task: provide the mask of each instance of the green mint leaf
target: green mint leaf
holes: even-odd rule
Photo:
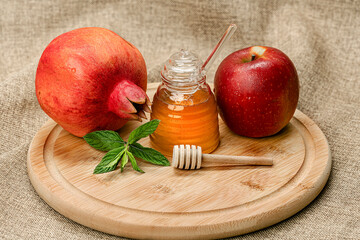
[[[125,166],[128,162],[128,158],[129,160],[127,152],[125,152],[122,157],[121,162],[121,171],[122,173]]]
[[[156,119],[153,120],[148,122],[140,126],[131,132],[128,139],[128,144],[132,144],[136,142],[142,138],[146,137],[154,132],[158,126],[160,122],[160,120]]]
[[[125,146],[121,146],[123,147],[116,148],[112,150],[105,154],[100,163],[95,168],[93,173],[96,174],[104,173],[109,172],[115,170],[122,156],[125,152]]]
[[[166,157],[159,152],[151,148],[143,147],[141,144],[137,143],[132,143],[134,144],[130,144],[129,149],[132,152],[134,156],[142,159],[153,164],[165,166],[169,166],[171,164],[170,163]]]
[[[134,170],[138,171],[139,172],[144,173],[144,171],[139,168],[135,159],[132,153],[131,152],[127,152],[128,154],[129,159]]]
[[[102,131],[98,131],[92,132],[87,134],[83,137],[88,144],[94,148],[98,150],[105,151],[109,151],[115,148],[118,148],[124,145],[124,142],[117,132],[108,130],[104,130]]]

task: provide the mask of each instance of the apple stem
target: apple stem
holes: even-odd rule
[[[256,56],[255,54],[252,54],[251,61],[254,61]]]

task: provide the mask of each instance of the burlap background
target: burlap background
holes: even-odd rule
[[[313,203],[291,218],[267,229],[235,238],[236,239],[360,239],[360,189],[359,185],[360,127],[360,1],[354,1],[185,1],[130,1],[31,1],[0,1],[0,54],[0,113],[1,119],[0,134],[0,239],[118,239],[113,236],[89,229],[67,219],[55,211],[39,198],[29,181],[26,168],[26,156],[30,141],[36,132],[48,119],[38,105],[34,90],[34,78],[38,60],[46,45],[55,37],[66,31],[85,26],[98,26],[111,29],[135,45],[142,53],[147,63],[150,82],[158,81],[158,69],[170,54],[184,47],[193,50],[205,59],[229,23],[236,23],[239,28],[208,74],[211,82],[217,66],[223,58],[235,50],[253,45],[267,45],[281,49],[291,58],[297,68],[301,84],[301,92],[298,108],[314,120],[327,136],[333,157],[332,173],[325,189]]]

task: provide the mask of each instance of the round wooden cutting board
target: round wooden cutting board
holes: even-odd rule
[[[112,234],[131,238],[174,239],[189,239],[222,238],[248,233],[271,225],[290,217],[310,203],[320,193],[328,178],[331,167],[331,159],[328,143],[323,133],[313,121],[297,110],[291,122],[279,133],[274,136],[260,139],[242,137],[232,133],[220,119],[220,128],[221,142],[214,154],[266,156],[274,159],[274,166],[250,166],[207,168],[196,170],[182,170],[148,164],[138,159],[139,166],[147,173],[137,173],[129,165],[121,174],[119,169],[109,173],[94,175],[92,172],[105,153],[92,149],[82,138],[74,137],[50,119],[36,134],[30,146],[28,154],[28,171],[31,182],[38,193],[50,206],[63,215],[81,224],[97,230]],[[129,122],[118,132],[125,140],[131,131],[141,123]],[[152,97],[158,84],[149,84],[148,95]],[[149,138],[139,140],[145,146],[150,146]]]

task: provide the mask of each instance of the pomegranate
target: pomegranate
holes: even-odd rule
[[[40,59],[37,70],[35,83],[36,87],[36,95],[42,109],[55,121],[66,130],[76,136],[82,137],[88,133],[97,130],[118,130],[129,120],[140,120],[145,117],[144,110],[149,111],[150,100],[146,94],[147,82],[147,74],[145,62],[138,49],[115,33],[107,29],[94,27],[73,30],[56,37],[45,49]]]

